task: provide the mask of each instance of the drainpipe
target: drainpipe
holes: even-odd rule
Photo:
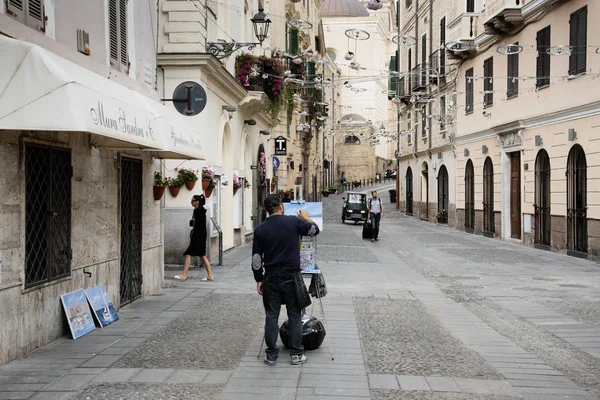
[[[419,23],[418,18],[419,0],[415,0],[415,37],[416,41],[415,46],[415,64],[419,65],[418,64],[419,56],[419,37],[418,33],[419,33],[418,27]],[[414,153],[418,153],[418,129],[415,128],[414,141]],[[413,125],[413,127],[416,123],[418,118],[415,118]],[[416,109],[416,105],[412,108]],[[416,72],[419,73],[419,71]],[[412,74],[411,77],[412,80]]]
[[[429,42],[430,61],[431,59],[431,55],[433,52],[433,11],[432,6],[433,1],[429,0]],[[433,115],[432,114],[432,103],[430,102],[432,91],[430,81],[430,70],[428,67],[426,76],[428,87],[428,95],[427,97],[429,102],[428,107],[429,116]],[[430,151],[432,147],[432,131],[433,131],[431,122],[429,122],[428,139],[428,147]],[[432,119],[425,119],[430,121]],[[431,158],[431,151],[430,156]],[[439,91],[439,85],[438,88]]]

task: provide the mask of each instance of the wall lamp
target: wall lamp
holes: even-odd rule
[[[260,130],[260,134],[265,135],[267,136],[271,134],[271,132],[267,130]]]
[[[256,125],[256,121],[254,119],[250,119],[248,120],[244,120],[244,124],[251,126],[252,126]]]
[[[214,55],[216,58],[221,59],[227,57],[237,50],[246,47],[251,50],[258,45],[262,46],[262,42],[267,38],[270,24],[271,22],[265,13],[263,8],[259,8],[259,12],[249,21],[252,21],[254,33],[259,43],[239,43],[234,41],[230,42],[218,41],[220,42],[206,42],[206,48],[207,52]]]

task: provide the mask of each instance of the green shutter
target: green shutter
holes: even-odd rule
[[[296,55],[298,54],[299,46],[299,40],[298,33],[299,33],[298,29],[294,28],[290,28],[289,35],[290,33],[289,48],[289,53]]]

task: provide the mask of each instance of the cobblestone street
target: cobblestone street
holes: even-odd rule
[[[600,399],[600,266],[594,262],[457,231],[404,216],[395,210],[389,202],[388,185],[379,189],[385,208],[379,243],[361,239],[362,226],[341,222],[342,194],[332,195],[324,199],[325,230],[318,238],[318,263],[327,282],[328,294],[323,300],[324,316],[316,300],[308,311],[325,322],[328,337],[319,349],[307,352],[308,362],[302,366],[292,366],[284,349],[275,367],[264,366],[260,354],[264,313],[249,266],[251,245],[245,245],[225,254],[223,266],[214,268],[215,282],[203,282],[204,270],[193,269],[186,283],[171,279],[178,271],[166,270],[165,288],[120,310],[120,321],[75,340],[65,337],[25,358],[0,367],[0,399],[224,399],[424,399]],[[286,320],[284,310],[279,322]]]

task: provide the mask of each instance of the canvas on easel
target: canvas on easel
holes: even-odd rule
[[[76,339],[96,329],[92,315],[84,290],[81,289],[61,296],[61,300],[73,338]]]
[[[103,285],[92,287],[85,290],[85,294],[93,311],[95,317],[101,327],[104,327],[114,322],[119,319],[118,315]]]

